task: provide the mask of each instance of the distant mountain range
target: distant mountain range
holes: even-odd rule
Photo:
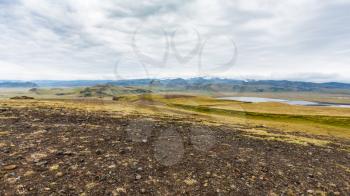
[[[240,80],[216,78],[202,78],[198,78],[184,79],[180,78],[172,79],[144,79],[122,80],[112,81],[114,80],[84,80],[64,81],[44,80],[30,81],[26,82],[18,81],[0,81],[0,88],[16,88],[20,87],[24,88],[43,87],[88,87],[107,84],[109,85],[126,86],[134,86],[148,88],[152,88],[163,91],[171,90],[174,91],[215,91],[230,92],[234,91],[245,92],[282,92],[299,91],[314,92],[350,93],[350,84],[334,82],[322,83],[302,82],[298,81],[276,80]]]
[[[35,83],[31,82],[27,82],[11,81],[0,81],[0,88],[32,88],[37,87],[39,86]]]

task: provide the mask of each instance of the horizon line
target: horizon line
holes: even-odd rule
[[[123,79],[61,79],[33,79],[29,80],[17,79],[0,79],[0,82],[41,82],[39,81],[48,82],[66,82],[83,81],[87,81],[85,82],[92,81],[97,81],[95,82],[102,81],[100,82],[106,81],[110,82],[117,81],[122,81],[143,80],[168,80],[181,79],[185,80],[198,79],[204,79],[208,80],[213,79],[230,80],[245,81],[283,81],[296,82],[317,83],[321,84],[324,83],[339,83],[350,84],[350,81],[339,81],[335,80],[323,81],[318,82],[316,81],[301,80],[287,79],[240,79],[236,78],[218,77],[171,77],[168,77],[164,78],[143,78]]]

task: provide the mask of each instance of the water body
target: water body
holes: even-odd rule
[[[312,106],[320,106],[335,107],[350,108],[350,103],[349,105],[345,104],[330,103],[314,102],[300,100],[296,100],[278,99],[271,98],[253,97],[222,97],[217,99],[226,100],[231,100],[245,102],[254,103],[273,102],[285,103],[288,104],[293,105]]]

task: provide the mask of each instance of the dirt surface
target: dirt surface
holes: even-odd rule
[[[191,119],[156,118],[140,116],[120,116],[104,112],[88,112],[46,107],[31,108],[27,107],[20,108],[2,107],[0,111],[0,195],[140,195],[177,195],[181,194],[194,195],[324,195],[350,195],[350,153],[339,149],[337,145],[325,147],[311,145],[306,146],[282,142],[250,138],[242,128],[204,126],[198,122],[190,123]]]

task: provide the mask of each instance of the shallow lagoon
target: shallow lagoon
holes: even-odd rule
[[[271,102],[275,102],[284,103],[292,105],[314,106],[320,106],[335,107],[350,108],[350,103],[349,105],[343,104],[330,103],[314,102],[307,101],[301,100],[296,100],[278,99],[271,98],[253,97],[222,97],[217,99],[226,100],[231,100],[245,102],[256,103]]]

